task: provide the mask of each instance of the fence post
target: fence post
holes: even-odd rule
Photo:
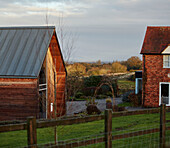
[[[112,110],[110,109],[106,109],[105,112],[105,148],[112,148]]]
[[[27,120],[27,133],[28,147],[31,148],[36,148],[37,146],[37,139],[36,124],[36,118],[34,117],[28,117]]]
[[[166,117],[165,119],[166,105],[165,104],[161,104],[160,111],[160,148],[165,148],[165,139],[166,125]]]

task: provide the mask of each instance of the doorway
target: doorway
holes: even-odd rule
[[[170,105],[170,100],[169,102],[170,98],[170,94],[169,96],[170,88],[170,83],[168,82],[161,82],[160,85],[160,91],[159,102],[159,106],[161,103],[165,103],[166,105]]]
[[[46,68],[42,67],[39,75],[39,117],[42,118],[47,118],[47,87],[46,78],[45,69]]]

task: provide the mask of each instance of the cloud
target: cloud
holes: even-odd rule
[[[107,23],[109,24],[132,23],[143,23],[147,22],[151,24],[155,22],[158,23],[169,18],[169,14],[170,10],[168,6],[169,6],[170,2],[166,0],[116,0],[112,1],[108,0],[102,1],[104,0],[80,0],[82,1],[76,0],[21,0],[23,1],[15,0],[7,0],[1,2],[1,7],[0,11],[10,15],[18,15],[18,13],[22,14],[24,9],[25,14],[31,14],[40,13],[38,14],[44,13],[48,11],[48,14],[52,16],[58,16],[62,13],[64,17],[73,19],[75,18],[79,19],[83,18],[82,24],[86,23],[90,21],[89,23],[96,24],[98,21],[101,24]],[[82,22],[77,22],[80,23]]]
[[[98,59],[108,60],[127,58],[133,55],[139,55],[140,50],[144,36],[145,31],[147,25],[169,25],[170,21],[169,17],[170,11],[169,7],[170,1],[168,0],[100,0],[4,0],[0,0],[1,3],[0,8],[0,18],[1,20],[0,25],[28,25],[45,24],[46,20],[46,16],[48,14],[49,24],[57,24],[58,18],[62,15],[64,19],[66,25],[70,26],[70,29],[77,31],[79,35],[78,45],[78,49],[75,54],[76,60],[86,61],[91,60],[92,61]]]

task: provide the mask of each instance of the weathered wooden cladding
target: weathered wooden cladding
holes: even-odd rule
[[[0,78],[0,120],[8,120],[25,119],[29,116],[36,116],[37,118],[38,112],[38,99],[37,84],[37,80],[35,79],[24,79],[4,78]]]
[[[56,105],[56,116],[60,116],[65,114],[66,113],[65,96],[65,89],[66,73],[65,66],[63,61],[62,56],[57,38],[56,39],[55,32],[52,37],[47,55],[49,57],[46,57],[47,61],[47,65],[48,71],[47,69],[47,74],[48,80],[47,78],[48,92],[48,112],[47,114],[48,118],[53,118],[55,117],[55,113],[54,108],[52,112],[51,110],[51,105],[49,104],[54,103],[52,104]],[[54,82],[54,74],[56,78],[56,89],[55,91]],[[54,95],[56,90],[56,100]]]
[[[58,47],[59,44],[55,34],[55,32],[52,37],[51,42],[49,48],[50,46],[51,55],[52,53],[54,64],[56,60],[56,71],[59,72],[66,72],[65,69],[64,63],[62,57],[61,51],[59,45]]]

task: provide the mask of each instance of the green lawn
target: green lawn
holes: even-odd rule
[[[139,115],[127,116],[117,117],[112,119],[112,125],[113,135],[116,135],[124,133],[132,132],[140,130],[143,130],[151,128],[159,128],[159,114],[146,114],[144,115]],[[96,138],[102,136],[103,136],[104,126],[104,120],[100,120],[100,121],[91,122],[80,124],[64,126],[61,126],[57,127],[58,136],[58,140],[60,141],[72,139],[76,139],[76,138],[80,141],[86,139],[85,137],[91,136],[92,138]],[[19,147],[26,146],[27,144],[27,135],[26,131],[16,131],[14,132],[0,133],[0,147]],[[152,134],[140,136],[118,140],[113,141],[113,143],[114,147],[118,147],[122,145],[132,145],[129,147],[135,147],[139,144],[143,147],[148,145],[148,143],[151,143],[157,145],[158,143],[159,138],[159,134],[157,132],[156,134]],[[43,129],[38,129],[37,134],[37,138],[38,144],[43,144],[47,143],[54,142],[54,133],[53,128],[41,128]],[[90,147],[104,147],[104,143],[93,145],[87,146]],[[166,120],[170,120],[170,113],[167,113],[166,118]],[[169,135],[170,135],[170,131],[167,131],[167,135]],[[169,138],[168,136],[166,137]],[[142,145],[140,144],[143,143]]]
[[[135,87],[135,81],[131,81],[126,79],[121,79],[119,80],[118,81],[118,85],[119,89],[134,89]]]

